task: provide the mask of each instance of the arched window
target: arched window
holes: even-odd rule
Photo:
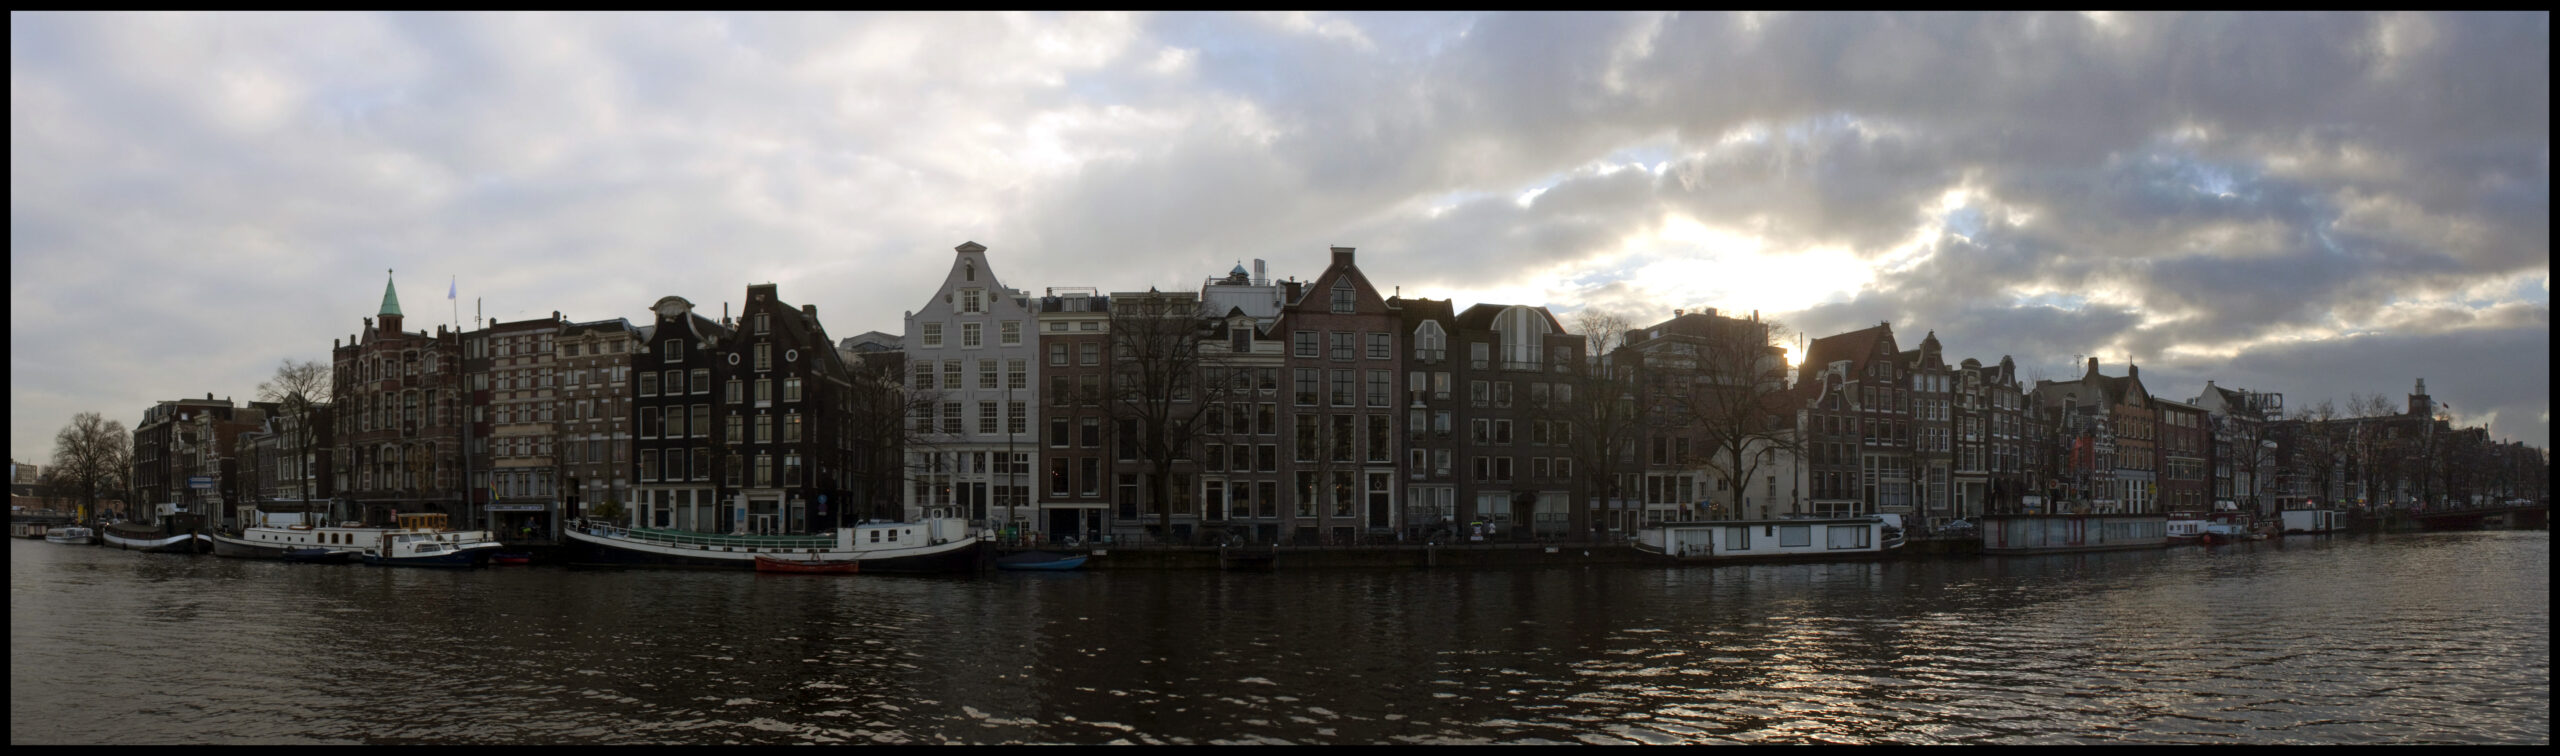
[[[1439,359],[1445,355],[1447,337],[1445,332],[1436,320],[1427,320],[1414,331],[1415,359]]]

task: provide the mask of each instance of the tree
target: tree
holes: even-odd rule
[[[1563,383],[1574,395],[1551,402],[1551,417],[1560,421],[1566,438],[1559,439],[1588,483],[1588,494],[1571,503],[1571,525],[1578,534],[1594,530],[1593,503],[1613,503],[1620,495],[1617,487],[1622,463],[1630,463],[1645,432],[1645,418],[1636,405],[1639,357],[1621,349],[1632,324],[1621,315],[1597,309],[1584,309],[1574,314],[1570,331],[1585,338],[1586,354],[1568,362]]]
[[[1729,514],[1740,516],[1742,496],[1761,468],[1773,465],[1778,457],[1802,452],[1786,385],[1784,351],[1785,327],[1776,321],[1710,319],[1702,331],[1665,335],[1665,344],[1646,356],[1646,370],[1660,377],[1654,384],[1663,395],[1658,405],[1670,413],[1669,424],[1698,433],[1700,441],[1696,462],[1721,481],[1733,497]]]
[[[278,414],[286,420],[284,446],[297,452],[288,469],[301,481],[301,498],[306,507],[314,496],[318,442],[319,412],[328,407],[317,400],[335,389],[331,365],[314,361],[297,361],[287,358],[279,366],[275,374],[259,386],[259,400],[276,403]]]
[[[903,519],[901,490],[907,477],[899,474],[909,451],[930,447],[935,411],[945,397],[943,391],[910,387],[904,380],[904,354],[897,352],[858,354],[846,361],[850,379],[846,432],[853,447],[855,506],[864,518],[895,520]]]
[[[2313,498],[2330,499],[2332,504],[2341,496],[2335,489],[2339,476],[2340,457],[2343,447],[2336,409],[2330,400],[2324,400],[2296,411],[2289,429],[2292,433],[2289,455],[2293,462],[2293,474],[2308,479],[2313,485]]]
[[[102,497],[124,494],[132,471],[132,438],[120,422],[106,419],[94,412],[81,412],[58,432],[51,472],[56,491],[81,503],[77,517],[85,521],[95,516],[97,503]]]
[[[1156,505],[1159,537],[1170,538],[1173,507],[1171,481],[1176,459],[1186,458],[1191,445],[1208,432],[1207,411],[1230,396],[1229,368],[1224,361],[1205,357],[1202,347],[1210,322],[1196,294],[1152,292],[1112,296],[1108,336],[1112,386],[1109,413],[1119,433],[1135,432],[1138,458],[1148,466],[1148,497]]]

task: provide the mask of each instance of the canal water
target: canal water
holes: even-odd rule
[[[2549,535],[2546,531],[2288,538],[2240,546],[2018,558],[1941,558],[1817,565],[1533,570],[996,574],[975,578],[761,576],[750,572],[600,571],[513,567],[460,571],[293,564],[126,552],[16,540],[10,542],[10,744],[1129,743],[2550,743]]]

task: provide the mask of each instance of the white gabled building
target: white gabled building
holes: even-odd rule
[[[910,390],[940,395],[932,416],[912,418],[920,430],[907,452],[907,515],[912,520],[935,508],[955,507],[958,516],[998,528],[1031,518],[1034,472],[1030,462],[1038,453],[1039,386],[1034,302],[1022,291],[1003,286],[987,260],[986,247],[968,241],[960,245],[947,278],[922,308],[906,314],[903,341]]]

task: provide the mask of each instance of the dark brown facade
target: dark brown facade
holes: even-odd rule
[[[334,404],[337,408],[336,487],[352,509],[347,513],[375,523],[388,522],[393,512],[441,512],[457,523],[472,522],[464,497],[465,479],[464,421],[466,414],[460,334],[439,326],[434,333],[404,331],[395,293],[388,283],[379,316],[365,320],[365,330],[333,346]]]

